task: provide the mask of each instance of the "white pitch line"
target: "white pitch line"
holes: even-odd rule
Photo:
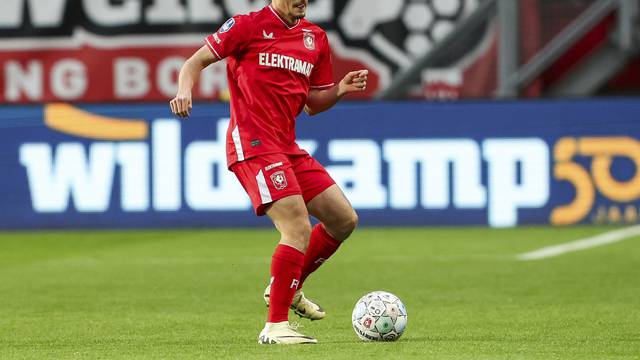
[[[636,236],[640,236],[640,225],[637,225],[605,233],[591,237],[577,240],[571,242],[543,248],[529,252],[517,255],[517,260],[526,261],[543,259],[557,256],[572,252],[583,250],[599,246],[607,245],[631,238]]]

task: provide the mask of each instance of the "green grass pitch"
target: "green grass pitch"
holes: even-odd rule
[[[235,230],[0,233],[0,360],[37,359],[485,359],[638,359],[640,355],[640,238],[538,261],[520,262],[513,259],[516,254],[613,230],[605,227],[548,228],[548,227],[499,230],[473,228],[413,229],[359,229],[330,261],[308,280],[304,292],[327,308],[328,318],[312,323],[301,319],[301,331],[317,337],[321,344],[291,347],[257,345],[256,338],[267,316],[261,295],[268,278],[270,257],[278,236],[273,230]],[[351,327],[350,316],[355,300],[372,290],[385,290],[397,294],[407,306],[409,321],[405,335],[396,343],[365,343],[358,340]]]

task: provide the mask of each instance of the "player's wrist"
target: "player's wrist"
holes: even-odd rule
[[[340,82],[338,86],[338,89],[336,94],[338,99],[340,99],[346,95],[348,93],[346,85],[342,82]]]
[[[191,91],[185,90],[179,90],[176,95],[177,98],[191,98]]]

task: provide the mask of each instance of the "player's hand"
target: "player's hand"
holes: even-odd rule
[[[170,105],[172,113],[180,117],[187,117],[190,115],[192,108],[192,98],[191,93],[183,94],[179,94],[175,98],[170,101]]]
[[[368,73],[368,70],[359,70],[357,71],[349,72],[342,80],[339,84],[338,96],[343,96],[350,93],[361,92],[366,90]]]

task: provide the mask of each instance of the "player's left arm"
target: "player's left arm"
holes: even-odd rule
[[[342,79],[338,85],[326,90],[310,89],[304,112],[312,116],[325,111],[331,108],[347,94],[361,92],[366,90],[368,73],[368,70],[360,70],[350,72]]]

